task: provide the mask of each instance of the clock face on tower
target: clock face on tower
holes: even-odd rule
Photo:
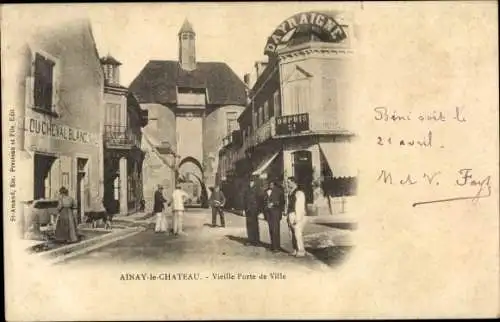
[[[194,113],[189,112],[185,114],[185,115],[188,121],[189,119],[189,121],[193,120],[194,115],[192,114]]]

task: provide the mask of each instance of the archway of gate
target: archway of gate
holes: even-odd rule
[[[189,156],[182,159],[179,164],[178,171],[178,182],[181,186],[190,196],[191,201],[195,204],[199,204],[203,207],[208,207],[208,191],[206,185],[204,181],[204,176],[203,169],[200,162],[195,158]]]

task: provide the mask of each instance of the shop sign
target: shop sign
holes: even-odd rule
[[[282,22],[268,39],[264,52],[267,55],[274,54],[280,44],[287,43],[283,39],[289,32],[299,27],[306,28],[317,33],[321,34],[324,41],[336,43],[340,42],[347,38],[347,35],[342,26],[329,16],[318,12],[307,12],[303,13],[300,13],[293,16]]]
[[[297,134],[309,130],[309,117],[308,113],[302,113],[304,114],[288,115],[280,116],[276,118],[276,135],[286,135]]]
[[[25,130],[27,134],[32,135],[43,136],[48,138],[61,140],[85,144],[95,144],[96,142],[95,137],[92,133],[69,126],[61,124],[54,123],[50,120],[41,120],[29,117],[25,118]]]

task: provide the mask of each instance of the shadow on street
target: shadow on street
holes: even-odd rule
[[[312,248],[306,247],[306,251],[310,253],[318,259],[331,267],[337,266],[343,262],[351,252],[353,248],[352,246],[331,246],[333,247],[317,248]]]
[[[243,237],[236,236],[230,235],[226,235],[225,237],[232,241],[235,241],[245,246],[245,245],[248,241],[248,239]],[[265,243],[261,241],[255,246],[259,247],[270,248],[270,244],[266,243]]]
[[[327,227],[340,229],[349,230],[356,230],[357,228],[357,223],[318,223],[318,225],[326,226]]]

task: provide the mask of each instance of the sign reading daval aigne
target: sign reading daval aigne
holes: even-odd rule
[[[291,31],[301,26],[309,27],[316,32],[320,34],[324,37],[323,41],[332,42],[340,42],[347,38],[347,35],[340,24],[331,17],[325,14],[316,12],[308,12],[304,13],[300,13],[293,16],[282,22],[268,39],[265,49],[265,55],[274,54],[279,44],[283,43],[283,37],[287,35]]]

